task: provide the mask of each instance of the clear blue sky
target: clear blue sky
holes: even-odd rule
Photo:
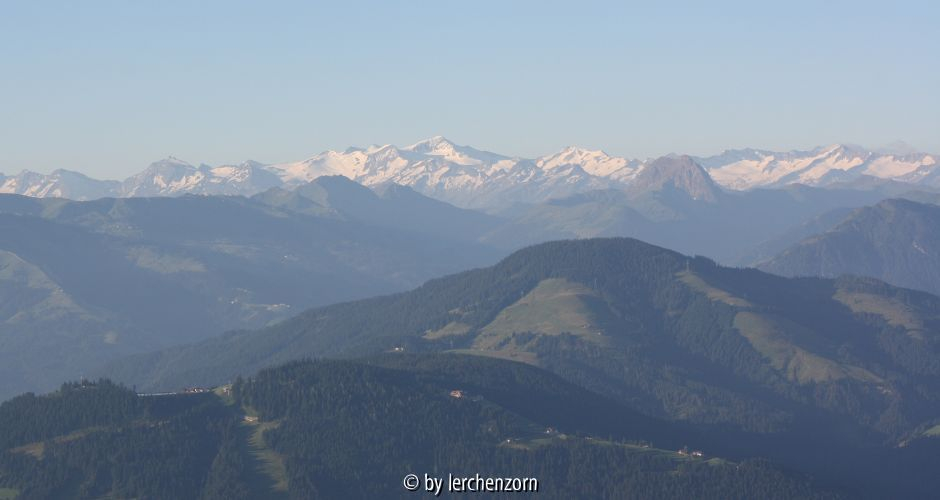
[[[521,156],[534,156],[577,144],[635,158],[674,152],[705,154],[735,147],[804,148],[836,141],[876,146],[901,139],[927,151],[940,152],[940,9],[931,1],[692,2],[406,1],[349,2],[127,1],[22,1],[3,3],[0,20],[0,171],[76,169],[98,177],[121,178],[167,155],[213,164],[254,159],[267,162],[301,159],[321,151],[375,143],[408,144],[439,133],[459,143]]]

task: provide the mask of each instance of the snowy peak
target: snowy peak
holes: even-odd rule
[[[267,166],[267,170],[277,175],[286,186],[293,186],[308,183],[321,176],[341,175],[351,178],[355,178],[358,172],[364,168],[371,154],[380,153],[386,148],[373,146],[367,149],[355,148],[349,148],[345,152],[329,151],[324,152],[302,161],[276,164]]]
[[[435,136],[430,138],[416,143],[401,149],[404,151],[418,153],[423,155],[450,158],[469,157],[474,157],[485,153],[466,146],[459,146],[451,141],[442,136]],[[384,146],[388,148],[394,146]]]
[[[478,150],[468,146],[459,146],[442,136],[434,136],[434,137],[421,141],[403,149],[405,151],[442,159],[460,165],[488,165],[508,158],[504,156],[489,152]]]
[[[611,156],[601,150],[591,150],[574,146],[569,146],[554,154],[540,158],[535,162],[541,168],[548,171],[571,165],[576,165],[590,175],[601,177],[610,177],[625,180],[632,178],[638,170],[639,162]]]
[[[416,143],[404,148],[406,150],[424,154],[429,154],[441,156],[456,153],[457,145],[442,136],[438,135]]]
[[[199,194],[213,194],[240,195],[251,194],[282,185],[279,177],[265,168],[263,164],[252,161],[248,161],[235,165],[224,165],[216,167],[200,167],[200,171],[206,172],[205,182],[196,190],[189,191]]]
[[[260,163],[249,161],[236,165],[223,165],[215,167],[204,165],[197,167],[173,157],[152,163],[142,172],[125,180],[122,186],[122,195],[130,197],[139,196],[171,196],[183,194],[220,195],[253,194],[280,185],[280,179],[269,171]]]
[[[575,146],[569,146],[554,154],[543,157],[538,160],[539,166],[545,165],[545,168],[551,168],[551,164],[576,164],[590,162],[603,162],[611,159],[610,155],[601,150],[591,150]]]
[[[125,180],[123,186],[124,193],[128,196],[147,196],[172,195],[185,190],[189,187],[196,186],[205,175],[199,172],[194,166],[173,157],[168,158],[152,163],[142,172]]]
[[[16,194],[35,197],[67,198],[80,201],[119,196],[120,192],[120,183],[116,181],[103,181],[92,179],[80,173],[62,169],[58,169],[47,175],[25,170],[15,176],[7,177],[0,173],[0,193]]]
[[[179,159],[173,156],[168,156],[167,158],[151,163],[150,168],[196,168],[189,163],[185,161]]]
[[[138,176],[180,176],[192,173],[197,170],[195,166],[171,156],[169,157],[152,163]]]
[[[265,167],[265,164],[252,160],[245,160],[237,166],[244,169],[261,169]]]

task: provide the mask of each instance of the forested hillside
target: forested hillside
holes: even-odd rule
[[[132,391],[103,380],[93,383],[74,383],[63,385],[59,391],[45,396],[22,395],[0,405],[0,484],[19,498],[98,498],[109,495],[120,498],[197,498],[214,466],[215,457],[225,441],[232,439],[238,418],[212,394],[193,394],[176,396],[140,397]]]
[[[837,493],[807,476],[787,472],[763,460],[731,460],[710,454],[700,457],[676,453],[679,447],[699,445],[700,437],[673,425],[641,416],[612,401],[579,388],[541,370],[522,364],[471,356],[395,354],[361,361],[304,361],[273,368],[210,393],[142,396],[107,382],[69,384],[49,396],[24,395],[0,406],[0,487],[23,498],[71,498],[132,497],[161,499],[318,498],[406,498],[414,496],[401,485],[406,474],[537,478],[539,498],[835,498]]]
[[[691,258],[634,240],[602,239],[549,243],[520,251],[493,267],[432,281],[412,292],[318,309],[260,332],[238,332],[196,345],[130,359],[110,372],[117,377],[154,387],[181,387],[188,379],[218,384],[269,365],[305,355],[351,356],[382,351],[453,351],[510,359],[546,368],[579,385],[612,398],[647,415],[694,425],[711,438],[706,446],[736,457],[764,456],[794,469],[826,476],[841,485],[857,484],[874,493],[879,484],[867,481],[886,469],[899,481],[885,488],[932,486],[922,467],[939,456],[936,445],[918,438],[923,431],[936,425],[940,407],[938,395],[938,298],[869,279],[787,279],[752,270],[723,268],[704,258]],[[913,442],[900,452],[894,447]]]

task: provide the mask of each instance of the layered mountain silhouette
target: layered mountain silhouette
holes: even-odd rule
[[[315,211],[291,204],[272,193],[257,198],[188,196],[173,198],[110,198],[85,202],[0,195],[0,295],[5,299],[0,310],[0,397],[28,390],[49,390],[63,380],[87,375],[93,367],[114,357],[199,340],[233,329],[260,327],[309,307],[412,288],[431,277],[497,261],[501,253],[473,241],[473,235],[486,231],[490,217],[462,210],[416,194],[389,190],[384,198],[347,179],[323,178],[305,190],[322,194]]]
[[[506,222],[484,236],[482,241],[502,248],[513,249],[549,240],[606,236],[629,236],[689,254],[704,255],[726,264],[751,265],[757,260],[754,255],[771,255],[813,232],[800,227],[819,217],[834,218],[830,213],[864,206],[898,194],[881,190],[828,189],[794,186],[784,189],[759,189],[743,192],[718,191],[701,173],[700,167],[685,161],[686,170],[670,171],[675,162],[665,162],[666,173],[654,175],[652,164],[643,174],[656,180],[644,188],[612,189],[582,193],[523,208],[505,216]],[[917,196],[912,191],[899,196]]]

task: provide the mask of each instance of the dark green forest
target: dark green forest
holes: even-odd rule
[[[60,391],[46,396],[24,395],[1,405],[3,450],[0,456],[0,485],[24,498],[165,498],[169,499],[302,498],[409,498],[400,481],[407,473],[531,477],[539,479],[539,498],[830,498],[838,496],[832,489],[820,487],[810,476],[785,471],[761,459],[731,460],[709,455],[698,459],[676,453],[675,442],[695,447],[695,433],[644,417],[606,398],[577,388],[556,376],[522,364],[477,357],[449,355],[392,355],[358,361],[298,361],[235,381],[229,392],[144,397],[106,381],[64,385]],[[252,452],[252,434],[261,435],[262,454]],[[277,461],[276,472],[265,471],[263,460]],[[643,439],[643,435],[658,435],[659,442]]]
[[[24,395],[0,405],[2,452],[0,456],[0,483],[19,492],[20,498],[97,498],[109,495],[120,498],[192,498],[194,491],[200,491],[213,465],[214,458],[237,422],[236,416],[211,394],[150,397],[140,397],[131,390],[103,380],[95,383],[67,383],[57,392],[44,396]]]

